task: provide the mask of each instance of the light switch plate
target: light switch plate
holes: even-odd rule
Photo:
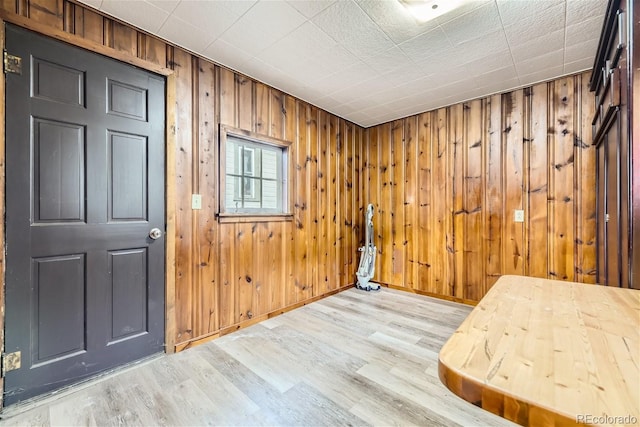
[[[519,223],[523,223],[524,221],[524,210],[515,210],[514,213],[514,222]]]
[[[194,210],[198,210],[202,209],[202,196],[199,194],[192,194],[192,209]]]

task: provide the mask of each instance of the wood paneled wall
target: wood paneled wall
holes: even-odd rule
[[[366,129],[363,199],[376,205],[375,223],[378,250],[376,279],[384,283],[455,299],[477,301],[486,293],[501,274],[512,274],[593,283],[595,270],[595,153],[591,143],[591,118],[593,114],[593,97],[588,88],[588,74],[580,74],[508,93],[466,102]],[[525,223],[514,223],[515,209],[525,210]]]
[[[359,224],[362,208],[359,175],[364,132],[361,128],[275,89],[212,63],[67,0],[0,0],[0,12],[9,21],[22,20],[26,25],[46,33],[61,31],[81,37],[85,41],[113,48],[111,55],[121,60],[138,59],[173,70],[176,90],[175,164],[167,165],[167,170],[174,175],[176,198],[167,202],[175,204],[175,321],[175,343],[179,350],[193,341],[229,331],[292,306],[305,303],[353,283],[357,266],[357,249],[360,237]],[[220,123],[291,141],[295,173],[293,177],[294,213],[292,221],[219,223],[216,217],[218,202],[218,131]],[[202,210],[191,210],[191,197],[193,193],[202,195]]]
[[[175,242],[175,326],[175,340],[178,350],[197,340],[226,332],[330,293],[353,282],[362,238],[363,205],[370,202],[378,207],[374,218],[379,252],[375,281],[443,297],[477,302],[501,274],[520,274],[593,283],[595,222],[594,152],[590,140],[590,119],[594,102],[587,88],[587,75],[579,75],[513,92],[454,105],[365,130],[284,93],[212,63],[67,0],[0,0],[0,12],[5,17],[18,17],[48,32],[66,32],[94,44],[113,48],[111,56],[124,60],[143,60],[150,65],[173,70],[176,90],[175,162],[166,167],[175,183]],[[219,223],[215,215],[218,207],[218,127],[220,123],[292,141],[294,212],[293,221]],[[191,210],[192,193],[203,195],[203,210]],[[525,209],[525,223],[513,223],[513,209]]]

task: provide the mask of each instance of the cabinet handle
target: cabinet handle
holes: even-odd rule
[[[608,223],[610,220],[610,216],[607,212],[605,215],[605,223]]]
[[[618,18],[618,22],[619,42],[617,48],[619,50],[621,50],[625,45],[625,35],[624,26],[625,28],[624,11],[622,10],[618,10],[617,14]]]

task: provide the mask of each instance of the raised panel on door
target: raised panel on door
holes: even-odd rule
[[[32,180],[34,197],[34,222],[54,222],[85,221],[85,149],[84,126],[76,124],[65,123],[34,118],[33,123],[33,166],[34,176]]]
[[[84,254],[68,255],[33,259],[32,281],[34,288],[32,303],[33,322],[32,339],[35,349],[32,355],[32,365],[39,366],[75,356],[86,351],[86,318],[85,303],[86,293],[85,258]]]
[[[164,236],[154,241],[148,237],[151,228],[164,229],[164,79],[128,65],[7,25],[7,50],[32,65],[23,68],[23,75],[7,74],[6,178],[7,244],[5,351],[22,353],[22,368],[7,373],[5,380],[5,401],[8,405],[164,350]]]
[[[108,304],[111,315],[111,331],[110,344],[147,333],[147,251],[145,247],[131,250],[115,251],[109,251],[110,292],[108,300]]]

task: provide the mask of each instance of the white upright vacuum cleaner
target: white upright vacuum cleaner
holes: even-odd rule
[[[365,218],[366,227],[365,232],[365,246],[358,248],[362,253],[357,273],[357,288],[359,289],[368,291],[380,289],[380,285],[376,283],[371,283],[370,281],[373,277],[375,269],[375,262],[377,249],[374,244],[373,233],[373,224],[372,220],[374,212],[374,204],[369,204],[366,211]]]

